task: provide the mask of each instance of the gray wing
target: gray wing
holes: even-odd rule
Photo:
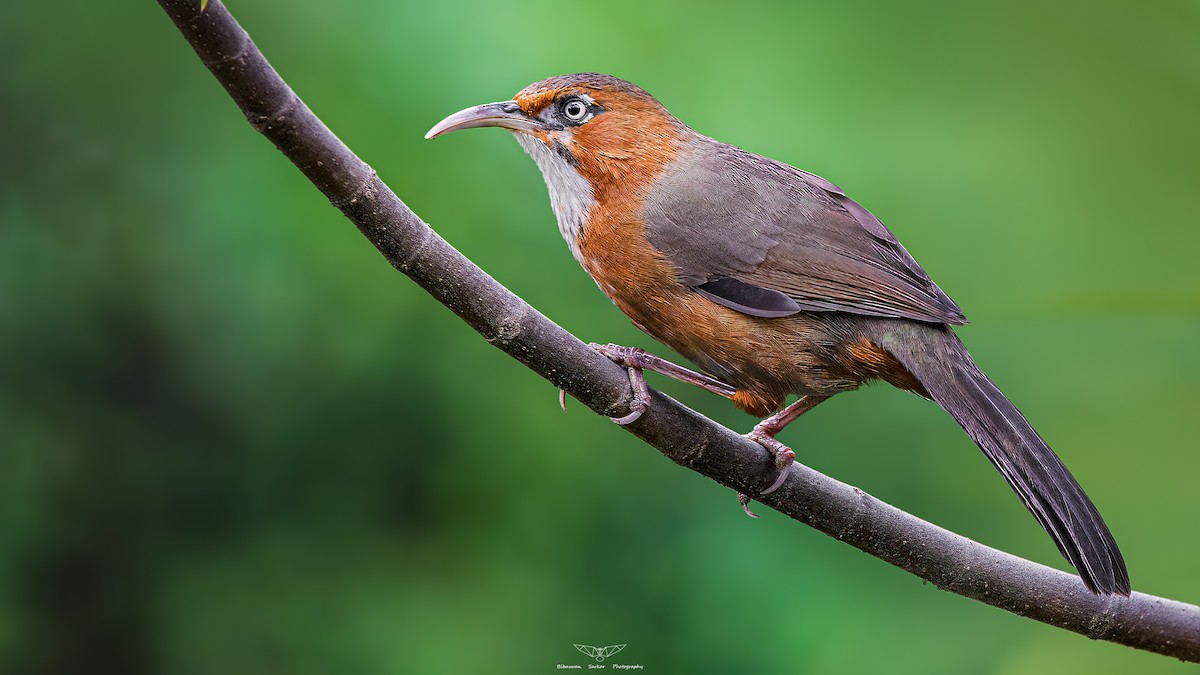
[[[760,316],[783,316],[800,311],[836,311],[958,325],[967,322],[960,308],[933,282],[887,228],[867,210],[845,196],[839,188],[820,177],[703,137],[666,169],[646,203],[645,218],[650,242],[678,268],[681,282],[710,299],[744,313]]]

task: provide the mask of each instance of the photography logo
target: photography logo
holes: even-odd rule
[[[595,659],[597,663],[602,663],[605,659],[614,655],[625,648],[626,644],[613,645],[602,647],[597,647],[579,644],[574,644],[575,648],[584,654]]]

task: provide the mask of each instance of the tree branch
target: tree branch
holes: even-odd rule
[[[601,415],[618,416],[627,412],[631,393],[626,371],[592,350],[499,284],[442,239],[412,211],[298,99],[220,2],[213,0],[202,13],[200,0],[158,0],[195,51],[258,131],[271,140],[359,229],[394,267],[407,275],[492,343]],[[784,486],[761,501],[768,506],[949,591],[1077,633],[1191,661],[1200,661],[1200,607],[1136,592],[1129,598],[1091,595],[1077,577],[976,543],[890,506],[861,491],[797,464]],[[655,391],[651,406],[639,420],[625,428],[677,463],[737,491],[753,494],[773,471],[767,450]]]

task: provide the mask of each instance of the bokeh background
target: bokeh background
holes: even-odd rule
[[[616,660],[659,673],[1171,673],[1187,668],[1169,659],[1095,642],[939,591],[858,551],[761,508],[762,520],[747,520],[729,491],[678,467],[577,403],[559,412],[554,388],[494,349],[389,265],[241,116],[154,3],[72,1],[65,4],[7,3],[0,10],[0,668],[5,673],[537,673],[588,662],[571,644],[628,645]],[[1137,590],[1198,602],[1200,239],[1195,203],[1200,177],[1200,5],[1194,2],[850,2],[347,2],[233,2],[234,12],[299,95],[429,223],[491,274],[581,338],[661,348],[635,330],[579,270],[557,233],[540,174],[507,134],[489,129],[422,141],[431,124],[464,106],[505,98],[537,78],[587,69],[638,82],[699,131],[831,178],[886,221],[974,323],[959,331],[981,364],[1034,421],[1100,506],[1125,551]],[[833,399],[784,434],[806,463],[958,533],[1062,569],[1053,545],[947,414],[912,396],[879,386]],[[745,430],[754,422],[719,398],[652,377],[652,383],[722,423]]]

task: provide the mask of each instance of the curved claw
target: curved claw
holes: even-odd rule
[[[639,355],[645,355],[644,349],[625,347],[610,343],[605,345],[592,342],[587,346],[627,369],[633,394],[629,405],[631,410],[626,416],[609,418],[615,423],[622,426],[630,424],[639,419],[649,406],[650,395],[642,370],[644,363],[639,359]]]
[[[648,408],[650,398],[648,389],[641,368],[629,367],[627,369],[633,394],[630,403],[630,413],[624,416],[609,418],[615,423],[622,426],[630,424],[640,418]]]
[[[642,407],[633,409],[628,415],[620,417],[611,417],[610,419],[615,423],[622,426],[630,424],[640,418],[647,407],[643,406]]]
[[[747,434],[748,438],[758,443],[771,452],[774,457],[777,474],[770,486],[760,493],[766,495],[773,492],[783,485],[790,473],[790,467],[795,458],[795,454],[790,448],[783,444],[767,433],[756,429]]]
[[[751,499],[748,495],[739,492],[737,495],[738,500],[744,511],[750,518],[759,518],[759,516],[750,510],[749,505]]]
[[[778,471],[778,475],[772,485],[762,492],[763,495],[770,494],[782,486],[790,474],[790,467],[795,458],[795,453],[789,448],[785,448],[786,452],[782,453],[776,455],[776,466]]]
[[[769,494],[782,486],[790,474],[790,467],[795,458],[795,453],[789,448],[768,434],[757,429],[747,434],[747,437],[763,446],[772,453],[777,474],[771,485],[760,493],[760,497]],[[738,500],[746,514],[754,519],[760,517],[751,511],[749,507],[751,496],[738,492]]]

